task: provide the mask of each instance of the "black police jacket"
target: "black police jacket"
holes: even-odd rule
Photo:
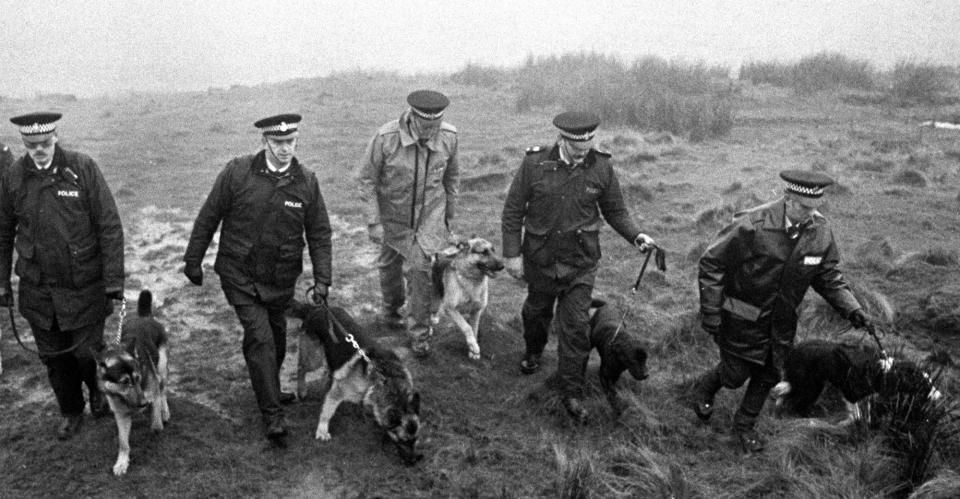
[[[0,182],[0,285],[10,290],[11,265],[14,247],[18,256],[15,270],[20,279],[20,311],[30,323],[49,329],[55,317],[61,330],[71,330],[101,320],[109,313],[105,293],[122,290],[124,278],[123,229],[114,199],[96,163],[84,154],[64,150],[56,146],[51,165],[44,171],[39,170],[27,154],[17,160]]]
[[[312,262],[314,281],[327,285],[331,283],[331,231],[328,216],[315,174],[303,168],[295,159],[284,176],[278,177],[268,171],[264,151],[255,154],[236,158],[230,161],[219,175],[195,221],[184,259],[188,265],[199,265],[216,230],[222,224],[215,268],[225,286],[228,301],[233,304],[241,303],[250,296],[258,296],[265,301],[282,301],[292,296],[296,281],[302,271],[303,251],[306,245]]]
[[[525,261],[540,268],[555,266],[573,275],[595,267],[601,256],[598,234],[604,220],[627,241],[632,242],[640,232],[631,218],[624,201],[616,173],[610,163],[608,154],[595,150],[589,152],[583,166],[572,168],[563,164],[559,158],[559,144],[552,147],[529,149],[509,188],[502,215],[503,256],[514,257],[523,254]]]

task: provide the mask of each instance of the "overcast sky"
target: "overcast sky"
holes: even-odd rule
[[[251,0],[0,0],[0,96],[31,96],[39,92],[60,92],[86,96],[130,90],[194,90],[326,75],[333,71],[360,68],[405,71],[454,71],[469,62],[505,66],[519,64],[528,54],[543,55],[585,50],[618,55],[627,61],[646,54],[723,64],[735,69],[743,60],[793,60],[826,49],[869,60],[885,69],[901,58],[960,65],[960,0],[707,0],[701,1],[591,0],[587,1],[545,0],[409,0],[403,1]]]

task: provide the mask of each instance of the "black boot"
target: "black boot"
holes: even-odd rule
[[[708,421],[712,415],[715,395],[721,387],[720,377],[716,369],[711,369],[702,375],[697,381],[694,390],[693,410],[699,419],[704,422]]]
[[[57,439],[63,441],[68,440],[78,433],[83,423],[83,413],[78,414],[73,414],[64,416],[62,421],[57,430]]]

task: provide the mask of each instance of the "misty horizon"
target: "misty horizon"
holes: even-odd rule
[[[330,1],[214,1],[177,4],[176,9],[146,0],[89,2],[1,0],[0,32],[7,50],[0,53],[0,96],[27,97],[58,92],[85,97],[132,92],[175,92],[279,82],[299,78],[314,78],[350,70],[389,71],[403,74],[452,73],[471,63],[506,68],[519,66],[526,58],[588,51],[617,57],[627,63],[645,56],[722,66],[736,72],[742,63],[757,61],[796,62],[799,58],[826,51],[869,62],[882,71],[903,60],[960,66],[960,2],[939,0],[917,4],[905,1],[805,2],[801,5],[756,0],[683,2],[680,6],[649,1],[596,1],[584,10],[575,2],[537,0],[518,4],[502,2],[423,1],[405,5],[377,1],[348,6]]]

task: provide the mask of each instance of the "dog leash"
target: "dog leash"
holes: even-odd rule
[[[651,249],[647,253],[636,280],[631,290],[631,294],[635,295],[637,292],[642,279],[651,257],[655,252],[657,255],[656,260],[656,264],[659,270],[666,271],[665,252],[662,248],[654,244],[650,244]],[[622,328],[624,324],[625,318],[628,312],[628,308],[622,304],[624,310],[616,330],[607,344],[612,344]]]
[[[16,340],[23,349],[39,356],[47,356],[51,357],[68,353],[73,351],[80,347],[86,340],[86,336],[82,337],[76,343],[65,349],[51,352],[47,351],[34,350],[26,346],[22,340],[17,329],[13,310],[13,306],[12,304],[7,307],[9,312],[9,316],[13,333]]]
[[[121,300],[121,306],[118,319],[116,338],[116,343],[118,346],[121,345],[122,335],[122,328],[126,313],[126,308],[127,302],[124,296]]]
[[[319,301],[314,301],[319,306],[323,307],[330,322],[339,333],[343,336],[345,341],[351,344],[351,345],[365,361],[370,362],[370,359],[364,350],[359,345],[356,340],[336,318],[328,306],[325,298]],[[306,297],[312,301],[315,294],[315,285],[309,288],[306,292]]]

